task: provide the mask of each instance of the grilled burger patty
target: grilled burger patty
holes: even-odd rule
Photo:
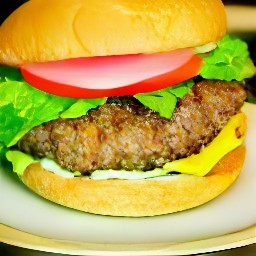
[[[147,170],[157,167],[162,167],[164,162],[186,157],[194,153],[199,153],[202,148],[213,140],[231,116],[237,113],[241,107],[246,97],[244,89],[236,82],[229,82],[210,80],[203,80],[193,86],[190,93],[178,101],[175,112],[170,120],[160,117],[158,113],[153,112],[132,97],[113,99],[96,109],[91,110],[86,116],[74,119],[58,119],[34,128],[25,135],[18,144],[20,150],[38,157],[46,157],[53,159],[63,167],[86,174],[98,169],[106,169]]]

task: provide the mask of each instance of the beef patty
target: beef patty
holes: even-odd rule
[[[38,157],[47,157],[54,160],[65,168],[87,174],[97,169],[106,169],[147,170],[157,167],[161,167],[165,162],[186,157],[198,152],[206,145],[211,142],[230,118],[239,111],[246,97],[244,89],[236,82],[229,82],[209,80],[203,80],[192,87],[190,93],[178,101],[176,109],[171,119],[162,118],[158,114],[145,107],[133,97],[120,98],[116,101],[111,100],[105,104],[90,111],[87,115],[73,119],[59,119],[46,123],[34,128],[25,135],[18,144],[19,148],[23,151]]]

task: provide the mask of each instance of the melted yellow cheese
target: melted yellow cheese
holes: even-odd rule
[[[242,144],[245,138],[246,128],[246,117],[244,113],[239,113],[231,118],[226,125],[214,140],[198,154],[182,159],[167,163],[162,168],[166,170],[179,172],[185,174],[190,174],[199,176],[203,176],[207,174],[221,158]]]

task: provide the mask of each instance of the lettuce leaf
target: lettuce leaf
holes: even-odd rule
[[[202,54],[203,61],[203,65],[200,71],[201,76],[206,79],[217,79],[229,81],[235,80],[240,81],[252,77],[255,73],[255,68],[250,56],[248,48],[247,43],[238,38],[233,38],[227,34],[223,39],[218,42],[217,47],[213,51],[208,54]]]
[[[159,113],[160,115],[161,116],[170,119],[175,109],[177,101],[177,98],[182,98],[187,94],[194,83],[193,80],[188,80],[175,86],[170,87],[160,90],[152,92],[147,93],[143,93],[134,95],[135,98],[139,100],[142,104],[155,111]]]
[[[217,47],[209,53],[200,55],[203,59],[203,65],[199,73],[199,75],[206,79],[218,79],[228,81],[236,80],[241,81],[254,75],[256,71],[255,67],[250,57],[247,43],[238,38],[234,38],[226,34],[217,44]],[[194,84],[192,80],[187,81],[187,82],[176,85],[176,86],[153,92],[135,95],[134,97],[140,101],[143,104],[153,110],[160,113],[161,116],[167,118],[171,118],[177,102],[177,98],[181,98],[188,93],[190,88]]]
[[[32,128],[45,122],[58,118],[61,112],[62,112],[76,102],[73,99],[57,97],[47,94],[35,89],[24,82],[9,81],[1,83],[0,88],[0,117],[1,121],[0,128],[0,137],[2,142],[8,147],[13,145],[27,132]]]
[[[11,150],[6,153],[6,155],[7,159],[12,163],[13,167],[13,171],[19,175],[17,176],[21,176],[26,168],[31,164],[35,162],[37,162],[33,157],[27,154],[25,154],[19,151],[11,151]]]
[[[9,147],[17,143],[20,138],[32,128],[45,122],[56,119],[63,113],[63,118],[72,118],[77,116],[86,114],[90,108],[94,108],[106,101],[106,99],[83,100],[61,97],[49,94],[36,89],[25,82],[20,74],[19,70],[4,66],[0,66],[0,146],[0,154],[2,155],[6,151],[5,147]]]
[[[63,112],[60,116],[62,118],[75,118],[80,117],[86,114],[89,110],[105,103],[106,103],[107,99],[108,98],[101,98],[99,99],[86,99],[88,100],[81,99],[77,100],[70,108]]]
[[[0,166],[1,168],[1,164],[7,160],[5,156],[8,150],[5,145],[1,142],[0,143]]]

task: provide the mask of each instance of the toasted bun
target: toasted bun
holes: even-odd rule
[[[218,41],[226,32],[226,14],[221,0],[186,0],[181,1],[173,0],[110,0],[106,1],[98,0],[53,0],[49,1],[39,0],[30,0],[14,12],[0,27],[0,63],[15,66],[23,63],[40,62],[78,57],[129,54],[162,52],[182,48],[192,47]]]
[[[53,173],[43,169],[40,164],[32,164],[28,166],[21,178],[24,184],[38,194],[56,203],[72,208],[87,212],[105,215],[138,217],[143,216],[151,216],[165,214],[180,211],[198,206],[207,202],[218,196],[230,186],[237,178],[241,170],[245,157],[245,147],[241,146],[229,153],[217,163],[213,169],[205,177],[199,177],[192,175],[187,175],[181,174],[176,176],[172,176],[169,180],[139,180],[135,181],[125,180],[94,180],[79,178],[64,178]]]

